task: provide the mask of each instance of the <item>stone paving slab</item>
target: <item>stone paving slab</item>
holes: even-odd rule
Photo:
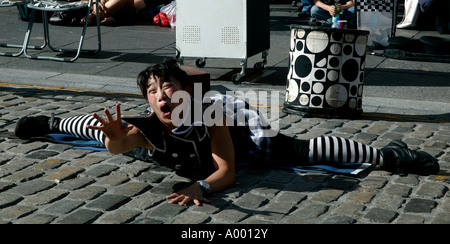
[[[177,175],[169,169],[121,155],[74,149],[67,145],[23,140],[14,137],[14,124],[21,116],[54,113],[62,117],[101,111],[102,108],[109,108],[120,102],[125,115],[136,114],[146,107],[144,99],[134,96],[122,96],[102,93],[61,91],[0,85],[0,223],[63,223],[67,224],[96,223],[229,224],[275,224],[320,223],[344,224],[363,223],[450,223],[450,144],[450,123],[433,120],[409,120],[402,117],[385,119],[381,118],[365,117],[356,120],[311,118],[280,112],[280,132],[294,137],[307,139],[324,134],[340,136],[383,148],[391,139],[399,139],[408,143],[411,148],[424,150],[440,159],[441,171],[438,175],[426,176],[410,175],[402,177],[384,171],[374,170],[355,177],[329,174],[305,173],[271,169],[242,168],[237,174],[235,186],[208,197],[213,202],[199,207],[193,205],[183,206],[168,203],[165,197],[181,185],[187,184],[188,180]]]

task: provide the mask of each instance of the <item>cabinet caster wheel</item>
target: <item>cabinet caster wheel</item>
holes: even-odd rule
[[[195,63],[198,68],[203,68],[206,64],[206,60],[204,59],[197,59]]]
[[[236,73],[238,74],[234,74],[232,77],[232,82],[237,85],[237,84],[241,84],[243,77],[240,73]]]

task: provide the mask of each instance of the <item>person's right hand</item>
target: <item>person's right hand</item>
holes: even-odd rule
[[[134,127],[131,125],[127,125],[122,122],[121,116],[120,105],[116,103],[116,118],[114,119],[108,109],[104,110],[107,120],[104,120],[102,117],[95,113],[94,112],[93,117],[99,121],[103,125],[99,126],[94,126],[88,125],[86,128],[96,130],[101,130],[109,140],[113,141],[122,139],[127,136],[127,133]]]

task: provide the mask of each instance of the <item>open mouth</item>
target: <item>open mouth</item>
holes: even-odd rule
[[[166,104],[167,105],[163,105],[161,108],[161,111],[165,114],[170,113],[171,110],[169,106]]]

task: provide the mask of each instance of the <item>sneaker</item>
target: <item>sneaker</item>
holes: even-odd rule
[[[56,12],[55,11],[49,20],[49,23],[52,24],[59,25],[57,24],[62,24],[63,22],[63,12],[59,11]]]
[[[437,159],[427,153],[422,151],[412,150],[408,149],[406,144],[398,140],[394,140],[385,147],[380,150],[383,157],[383,168],[388,171],[398,174],[402,175],[406,175],[410,173],[422,175],[428,175],[437,174],[440,169]]]
[[[78,20],[85,15],[85,11],[82,8],[81,10],[71,11],[58,11],[54,12],[49,21],[50,24],[64,26],[78,26],[80,21]],[[80,14],[84,14],[84,15],[80,16]]]
[[[310,27],[311,26],[316,26],[317,19],[312,17],[311,17],[308,23]]]
[[[50,117],[42,115],[34,117],[29,117],[27,116],[20,119],[17,123],[14,131],[16,136],[21,139],[30,139],[28,138],[43,136],[51,133],[58,132],[56,124],[59,124],[60,118],[55,118],[52,113],[52,116]]]
[[[326,21],[327,20],[322,20],[312,17],[311,17],[308,24],[309,24],[309,26],[326,27],[331,27],[331,24],[333,24]]]

